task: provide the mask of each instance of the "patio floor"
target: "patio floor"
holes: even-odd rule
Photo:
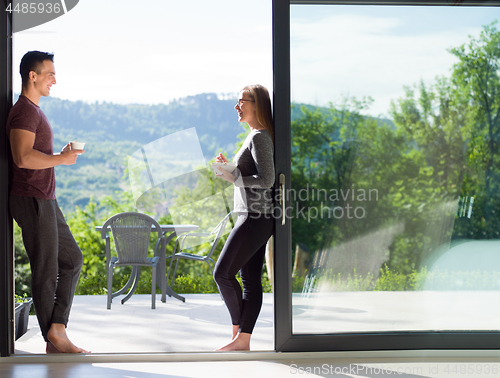
[[[123,306],[120,301],[122,297],[114,298],[111,310],[106,310],[106,296],[75,296],[67,331],[70,338],[75,344],[94,353],[131,353],[186,352],[213,351],[231,340],[231,323],[229,314],[219,294],[185,294],[186,303],[167,297],[166,303],[160,302],[160,295],[157,295],[156,309],[151,309],[151,295],[134,295]],[[263,307],[254,331],[251,344],[252,350],[270,351],[274,349],[273,338],[273,294],[264,294]],[[15,354],[45,353],[45,347],[35,315],[30,315],[28,332],[15,342]]]
[[[162,303],[157,294],[156,309],[151,310],[151,295],[135,295],[123,305],[119,302],[122,297],[115,298],[111,310],[106,310],[106,296],[76,296],[68,328],[70,339],[77,345],[94,353],[156,353],[179,352],[203,352],[212,351],[227,343],[231,336],[231,324],[229,314],[219,294],[186,294],[186,303],[167,297],[167,303]],[[393,331],[466,330],[498,331],[500,327],[500,291],[425,291],[396,292],[331,292],[315,293],[308,296],[293,294],[293,333],[339,333]],[[253,334],[251,347],[253,351],[274,351],[274,315],[273,294],[264,294],[263,306]],[[45,347],[35,316],[30,316],[29,331],[15,343],[16,354],[44,353]]]

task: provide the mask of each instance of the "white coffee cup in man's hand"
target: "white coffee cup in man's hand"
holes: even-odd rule
[[[70,142],[72,151],[73,150],[83,150],[83,147],[85,147],[85,143],[81,142],[79,142],[73,141],[75,142]],[[81,155],[81,152],[80,154],[77,155]]]
[[[80,142],[72,141],[74,142],[70,142],[71,148],[73,150],[83,150],[85,145],[85,143],[84,142]],[[77,154],[80,155],[80,153]]]

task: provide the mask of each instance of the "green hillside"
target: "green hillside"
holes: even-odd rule
[[[80,101],[75,102],[48,97],[41,99],[40,106],[48,117],[54,132],[54,149],[56,150],[72,140],[84,141],[86,152],[78,160],[76,166],[61,166],[56,168],[57,194],[58,200],[65,213],[72,212],[76,205],[82,207],[86,205],[90,197],[99,198],[106,195],[111,195],[120,190],[128,190],[128,181],[123,179],[128,157],[138,149],[166,135],[195,126],[205,159],[209,161],[220,151],[232,155],[240,133],[244,131],[243,125],[238,122],[234,106],[235,100],[220,99],[214,94],[199,94],[174,101],[168,104],[150,105],[99,103],[87,103]]]

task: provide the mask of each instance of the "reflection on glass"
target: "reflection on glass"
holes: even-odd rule
[[[499,330],[497,293],[500,289],[500,243],[499,214],[500,160],[497,153],[500,143],[500,78],[498,73],[500,33],[494,20],[500,15],[498,8],[357,7],[355,6],[291,6],[292,131],[292,188],[290,192],[294,264],[293,273],[293,333],[332,333],[413,330]]]

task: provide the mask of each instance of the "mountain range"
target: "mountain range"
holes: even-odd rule
[[[91,197],[98,198],[108,195],[112,195],[117,191],[129,190],[129,183],[124,177],[128,157],[142,147],[166,135],[194,127],[197,133],[205,160],[209,161],[220,151],[231,157],[234,153],[238,139],[238,135],[245,131],[245,124],[239,124],[234,106],[237,99],[222,99],[214,93],[205,93],[179,99],[166,104],[148,105],[130,104],[124,105],[105,102],[88,103],[81,101],[72,101],[43,96],[39,104],[46,115],[53,129],[55,151],[74,140],[85,142],[85,153],[80,156],[75,166],[56,166],[56,196],[61,207],[65,213],[74,211],[75,206],[85,207]]]

